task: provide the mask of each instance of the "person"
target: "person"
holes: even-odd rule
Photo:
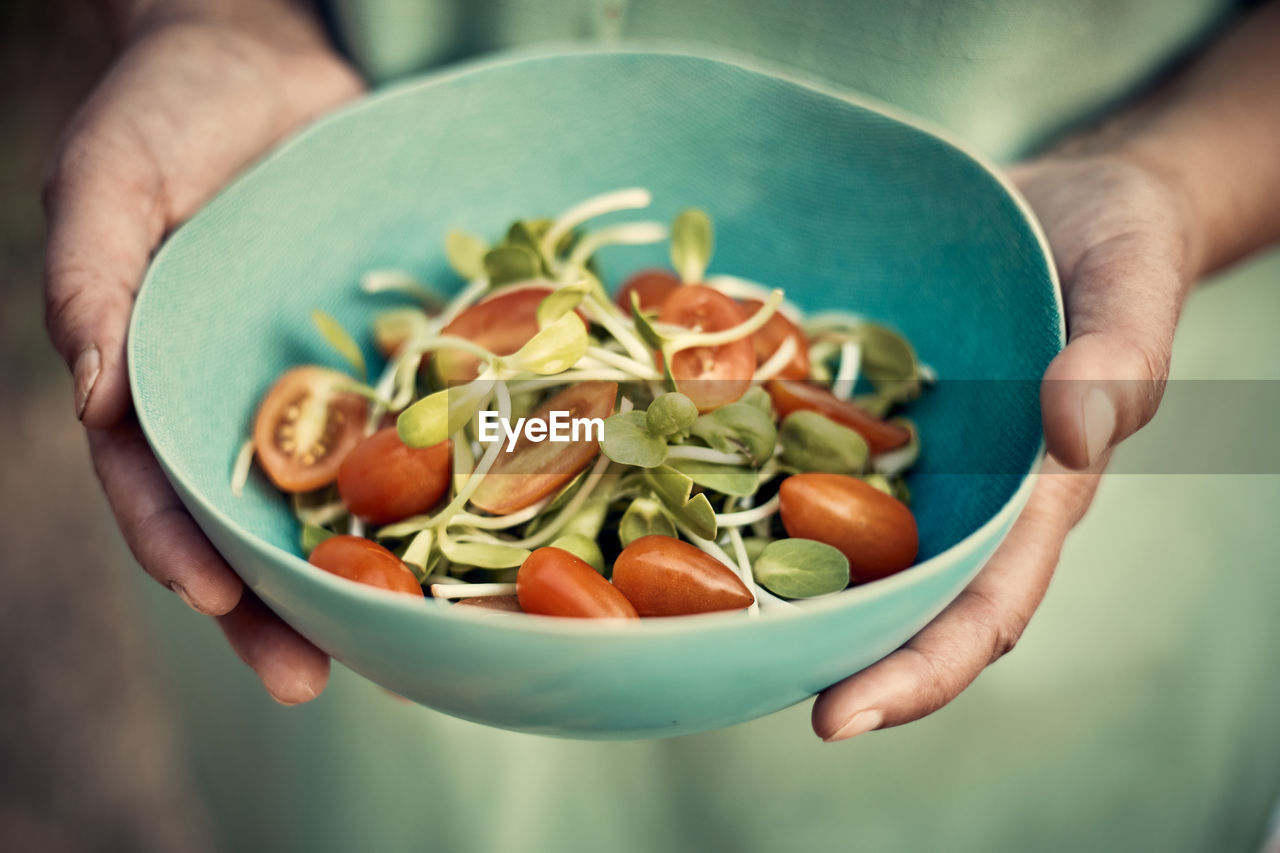
[[[1135,104],[1011,171],[1045,227],[1062,282],[1070,342],[1046,372],[1041,406],[1050,458],[1028,506],[993,559],[949,608],[897,653],[824,691],[813,708],[816,734],[830,741],[918,719],[944,705],[1014,645],[1046,590],[1065,537],[1086,511],[1112,448],[1153,417],[1168,373],[1173,334],[1183,301],[1192,283],[1280,237],[1280,160],[1271,156],[1280,125],[1280,79],[1272,48],[1280,36],[1280,4],[1270,3],[1227,32],[1192,65]],[[186,514],[131,417],[124,344],[133,295],[158,243],[242,168],[290,132],[362,93],[362,77],[333,47],[318,18],[306,6],[288,2],[135,2],[115,0],[105,5],[123,52],[66,131],[47,178],[47,327],[74,377],[76,415],[85,423],[96,470],[126,540],[144,569],[196,610],[216,617],[236,653],[259,674],[268,693],[285,704],[307,701],[324,689],[329,661],[254,599]]]

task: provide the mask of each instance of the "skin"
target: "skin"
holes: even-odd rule
[[[1084,516],[1112,448],[1153,417],[1167,376],[1173,333],[1185,295],[1195,280],[1280,237],[1280,159],[1272,157],[1280,126],[1280,90],[1273,45],[1280,42],[1280,3],[1259,8],[1162,89],[1090,133],[1014,170],[1014,178],[1044,224],[1063,285],[1070,343],[1047,372],[1041,402],[1051,456],[1027,506],[993,559],[954,603],[899,651],[824,691],[813,707],[814,732],[829,741],[918,719],[948,703],[984,669],[1012,648],[1045,593],[1067,533]],[[53,159],[46,191],[49,231],[46,290],[48,332],[75,377],[75,410],[86,426],[96,469],[126,539],[142,566],[196,609],[217,617],[231,644],[277,700],[291,704],[315,697],[327,680],[328,660],[251,596],[189,518],[169,486],[131,416],[123,345],[133,296],[158,241],[249,162],[294,129],[360,93],[361,81],[330,49],[303,4],[278,0],[125,0],[105,5],[124,51],[72,123]]]

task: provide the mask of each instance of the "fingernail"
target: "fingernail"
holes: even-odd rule
[[[188,592],[180,582],[174,581],[168,582],[168,588],[180,597],[188,607],[199,612],[199,608],[194,603]]]
[[[74,380],[76,413],[78,419],[82,419],[90,395],[100,373],[101,363],[100,353],[97,347],[91,345],[80,353],[76,359],[73,369],[73,376]]]
[[[295,679],[293,687],[288,698],[279,695],[271,689],[267,689],[268,695],[279,704],[288,707],[301,704],[315,698],[318,694],[307,679],[302,676]]]
[[[1116,424],[1116,412],[1110,397],[1102,388],[1092,388],[1085,396],[1083,402],[1083,413],[1086,453],[1090,465],[1094,464],[1106,450],[1112,439]]]
[[[824,742],[829,743],[846,740],[877,728],[883,723],[884,716],[882,711],[874,709],[857,712],[841,727],[833,734],[828,737],[824,738]]]

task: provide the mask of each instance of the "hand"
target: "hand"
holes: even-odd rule
[[[842,740],[873,729],[900,725],[930,714],[956,697],[985,668],[1012,649],[1044,595],[1066,536],[1087,510],[1112,447],[1146,423],[1155,412],[1167,377],[1174,329],[1189,282],[1188,208],[1180,194],[1142,166],[1108,155],[1050,157],[1015,169],[1014,177],[1045,227],[1062,284],[1070,342],[1049,366],[1041,390],[1043,422],[1050,454],[1027,505],[994,556],[958,598],[906,645],[879,662],[825,690],[812,708],[814,731],[826,741]]]
[[[241,168],[299,125],[360,93],[360,79],[330,50],[316,24],[290,5],[263,0],[234,10],[235,2],[202,3],[195,13],[133,21],[131,42],[73,121],[53,159],[45,193],[48,224],[46,318],[49,335],[73,373],[76,412],[85,425],[96,471],[127,542],[144,569],[195,609],[217,617],[234,650],[258,673],[270,695],[287,705],[307,700],[321,691],[328,677],[328,658],[285,625],[248,592],[185,511],[150,450],[132,414],[125,359],[125,338],[133,300],[151,255],[165,234],[199,207]]]

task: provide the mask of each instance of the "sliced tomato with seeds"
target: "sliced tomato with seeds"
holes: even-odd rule
[[[631,295],[633,291],[638,297],[641,311],[647,313],[655,313],[659,312],[666,297],[683,283],[674,272],[661,269],[650,269],[640,271],[626,280],[616,296],[616,302],[628,315],[632,310]]]
[[[351,379],[336,371],[316,366],[304,366],[289,370],[279,378],[262,400],[255,420],[253,440],[257,459],[270,480],[282,491],[294,493],[310,491],[326,486],[336,478],[343,459],[362,437],[367,415],[367,402],[359,395],[334,389]]]
[[[774,377],[782,379],[804,380],[809,378],[811,368],[808,342],[802,330],[780,312],[775,312],[766,324],[752,336],[758,367],[768,361],[778,350],[789,337],[795,344],[794,354]],[[749,316],[762,308],[764,303],[758,300],[742,300],[741,304]]]
[[[505,515],[530,506],[561,488],[587,466],[599,453],[599,432],[580,427],[577,440],[557,441],[546,439],[534,442],[523,432],[511,452],[507,452],[505,442],[494,464],[470,498],[473,505],[494,515]],[[550,422],[553,414],[564,420],[606,418],[612,415],[618,388],[617,383],[593,381],[567,387],[544,402],[529,418]]]
[[[785,418],[794,411],[813,411],[856,431],[866,440],[873,454],[901,447],[910,441],[911,435],[909,430],[899,425],[876,418],[852,402],[839,399],[825,389],[808,383],[785,380],[774,380],[766,383],[766,389],[780,418]]]
[[[671,362],[671,373],[680,391],[689,397],[703,413],[737,400],[749,389],[756,363],[754,344],[750,335],[723,345],[694,347],[676,353]],[[683,285],[670,293],[663,302],[659,317],[660,322],[701,332],[714,332],[727,330],[745,321],[748,315],[734,300],[711,288],[700,285]]]
[[[412,595],[419,598],[423,597],[423,591],[412,571],[394,554],[371,540],[351,535],[337,535],[324,540],[312,552],[308,560],[312,565],[352,581],[387,590]]]
[[[448,489],[451,473],[451,442],[447,440],[427,448],[410,448],[401,441],[395,426],[381,429],[360,441],[347,455],[340,465],[337,479],[340,498],[352,513],[370,524],[379,525],[389,524],[424,512],[439,502]]]

